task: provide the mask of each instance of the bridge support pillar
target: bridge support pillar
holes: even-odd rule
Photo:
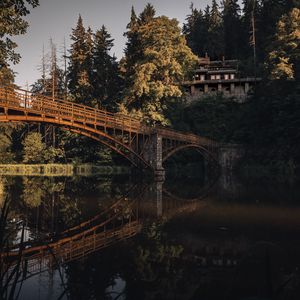
[[[240,161],[244,154],[244,150],[242,146],[241,145],[229,144],[225,144],[221,146],[220,147],[218,151],[218,157],[219,165],[221,166],[221,170],[224,172],[233,171],[236,167],[239,161]]]
[[[148,186],[146,190],[143,194],[143,200],[141,203],[140,210],[139,208],[140,215],[142,215],[147,218],[153,219],[159,218],[163,216],[163,186],[164,182],[162,181],[153,181]]]
[[[148,145],[147,149],[144,154],[144,159],[150,164],[154,171],[155,180],[162,181],[164,181],[165,177],[165,171],[162,164],[162,136],[161,136],[156,133],[150,136],[149,147]]]

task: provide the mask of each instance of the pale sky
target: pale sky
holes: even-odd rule
[[[67,45],[69,45],[69,37],[71,32],[71,28],[75,28],[79,13],[81,14],[86,28],[90,26],[94,31],[100,28],[104,24],[114,40],[115,47],[111,50],[119,59],[122,57],[124,47],[126,40],[123,35],[130,18],[131,5],[133,5],[138,15],[149,1],[155,7],[157,15],[165,15],[171,18],[176,18],[182,24],[190,11],[191,0],[97,0],[40,0],[40,6],[31,10],[31,14],[27,18],[30,24],[26,34],[22,36],[14,38],[19,46],[17,50],[22,56],[21,62],[17,66],[12,66],[16,73],[16,84],[24,88],[26,87],[26,83],[31,84],[40,76],[38,69],[41,60],[43,44],[45,45],[45,49],[48,50],[49,40],[51,36],[59,51],[62,47],[65,36]],[[211,4],[211,0],[194,0],[194,6],[198,8],[204,8],[207,4]]]

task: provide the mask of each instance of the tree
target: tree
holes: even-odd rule
[[[199,56],[205,56],[208,34],[208,23],[205,18],[203,12],[194,8],[193,3],[190,7],[191,11],[190,15],[187,15],[186,22],[183,26],[183,33],[185,34],[188,46],[192,49],[193,53]]]
[[[300,9],[294,8],[287,14],[283,16],[280,20],[277,25],[277,30],[274,41],[272,44],[272,49],[269,54],[269,65],[270,75],[272,79],[300,79],[300,13]]]
[[[14,64],[18,63],[20,59],[20,55],[14,51],[17,46],[17,44],[12,40],[12,36],[23,34],[25,34],[27,29],[29,25],[27,21],[24,20],[24,18],[29,12],[28,5],[34,8],[39,5],[39,0],[2,0],[0,4],[0,84],[5,85],[13,82],[14,75],[10,67],[10,63]]]
[[[16,148],[18,148],[15,137],[18,133],[19,134],[23,127],[23,125],[19,123],[10,124],[8,123],[4,123],[6,124],[1,124],[0,129],[0,163],[11,163],[14,161],[16,152]]]
[[[137,60],[140,59],[141,53],[140,47],[140,43],[137,30],[138,30],[138,19],[135,12],[134,7],[132,7],[131,12],[131,17],[130,21],[127,26],[127,32],[123,33],[125,34],[123,35],[127,37],[126,47],[124,51],[125,55],[125,59],[124,66],[126,70],[127,74],[132,73],[132,70]]]
[[[23,147],[23,162],[26,163],[52,163],[64,157],[64,153],[62,149],[58,148],[55,148],[51,146],[46,148],[46,144],[42,141],[42,136],[40,133],[36,132],[31,132],[26,135],[26,136],[22,143]]]
[[[215,0],[212,1],[212,6],[210,12],[208,24],[208,40],[207,51],[210,57],[214,59],[220,59],[224,54],[224,50],[223,29],[223,22],[221,14],[219,10],[219,6]]]
[[[98,106],[104,106],[110,109],[115,109],[116,105],[115,104],[118,96],[121,83],[119,77],[118,65],[115,57],[112,57],[109,53],[113,45],[113,39],[111,39],[111,36],[107,31],[104,24],[101,29],[96,32],[95,37],[95,41],[93,55],[93,63],[94,67],[93,72],[93,83],[94,97],[96,101]]]
[[[24,202],[27,206],[31,208],[35,208],[40,206],[42,202],[42,200],[45,196],[45,190],[43,190],[43,184],[35,177],[32,178],[28,177],[23,177],[23,189],[22,198]]]
[[[261,1],[260,14],[260,20],[257,24],[257,36],[258,42],[257,46],[258,54],[258,59],[264,62],[268,55],[268,50],[267,52],[268,47],[272,41],[275,33],[276,33],[276,25],[279,20],[284,13],[286,13],[285,8],[285,4],[286,0],[265,0]]]
[[[155,16],[156,11],[155,10],[153,6],[149,3],[148,2],[146,6],[140,15],[138,21],[139,25],[144,25],[152,21]]]
[[[143,57],[142,43],[141,38],[138,31],[139,27],[143,24],[145,24],[154,18],[155,12],[154,8],[148,3],[146,7],[143,11],[138,18],[135,12],[134,7],[131,8],[131,16],[130,21],[127,26],[127,30],[124,34],[127,38],[126,46],[124,51],[125,55],[121,60],[120,65],[120,71],[123,78],[124,84],[124,96],[128,95],[130,89],[134,83],[133,80],[133,76],[135,72],[136,65]]]
[[[28,163],[43,163],[44,161],[45,154],[46,148],[45,144],[42,142],[42,138],[41,134],[34,132],[32,132],[28,134],[27,135],[22,143],[24,148],[23,149],[23,162]]]
[[[79,16],[76,28],[72,30],[71,40],[74,42],[71,45],[69,66],[68,71],[68,79],[69,83],[68,86],[70,94],[72,95],[75,101],[84,104],[91,104],[91,100],[92,88],[91,82],[90,73],[92,66],[90,66],[90,58],[89,45],[86,40],[90,38],[90,32],[86,33],[81,16]]]
[[[13,161],[14,157],[14,155],[11,150],[12,150],[12,142],[11,137],[10,137],[3,133],[0,133],[0,163],[10,163]]]
[[[89,90],[88,88],[86,92],[92,98],[94,91],[93,81],[94,71],[94,55],[95,47],[94,34],[91,28],[89,27],[88,27],[85,38],[86,50],[86,55],[84,63],[84,67],[88,75],[87,75],[89,83]],[[92,105],[93,100],[88,101],[88,105]]]
[[[240,7],[237,0],[223,0],[223,9],[224,43],[224,48],[225,46],[224,53],[226,58],[233,59],[240,57],[240,30],[241,26],[240,13]]]
[[[187,74],[197,61],[197,58],[186,44],[185,36],[181,35],[177,20],[173,19],[171,20],[164,16],[153,19],[148,23],[139,27],[137,31],[140,37],[142,44],[143,53],[142,58],[137,62],[135,71],[132,77],[132,85],[128,91],[125,104],[128,110],[133,112],[137,115],[142,116],[145,121],[149,123],[159,123],[166,124],[167,122],[164,116],[164,110],[166,109],[167,101],[172,98],[178,98],[183,96],[178,83],[182,81]]]

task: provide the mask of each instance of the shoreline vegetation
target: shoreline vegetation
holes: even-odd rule
[[[89,164],[31,164],[0,164],[0,176],[36,176],[59,177],[81,176],[102,175],[122,175],[130,173],[130,168],[123,166],[105,166]]]

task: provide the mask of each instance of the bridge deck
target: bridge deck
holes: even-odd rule
[[[2,108],[4,113],[0,118],[1,121],[29,121],[34,120],[37,122],[50,122],[65,125],[77,123],[78,124],[85,124],[85,126],[100,127],[104,128],[105,130],[110,129],[146,135],[158,134],[165,138],[205,146],[217,146],[217,143],[207,138],[188,133],[176,131],[168,128],[160,127],[153,127],[145,125],[137,119],[118,113],[112,113],[105,110],[94,108],[68,101],[56,99],[22,90],[9,88],[0,88],[0,108]]]

